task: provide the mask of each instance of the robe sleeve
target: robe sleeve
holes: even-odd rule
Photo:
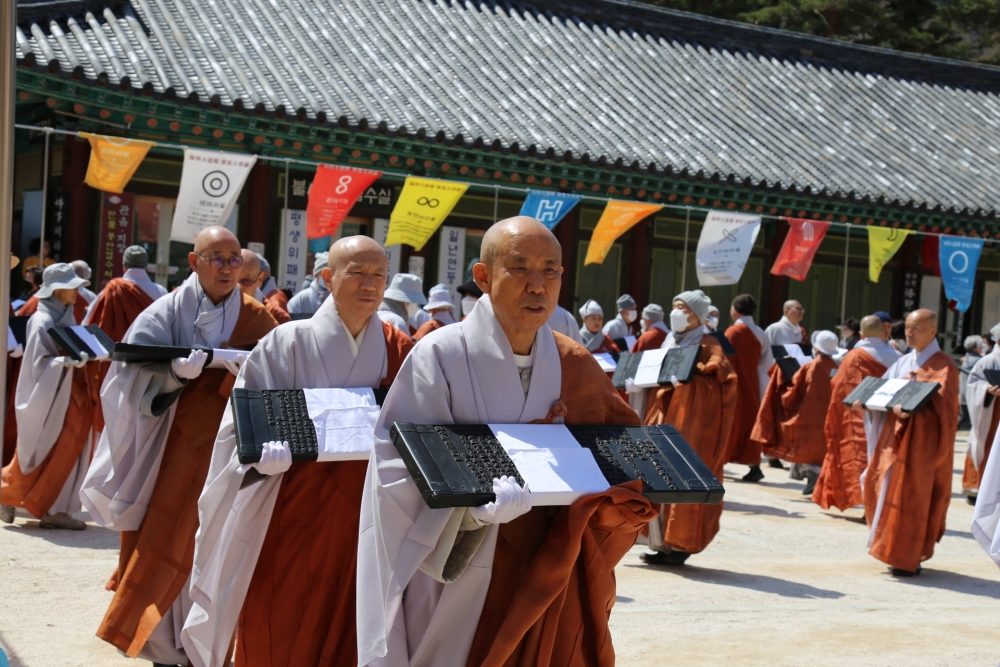
[[[969,412],[971,423],[970,433],[968,439],[969,454],[978,470],[981,465],[986,443],[982,441],[987,437],[996,403],[996,397],[986,405],[990,384],[983,373],[983,369],[996,367],[997,363],[993,355],[988,355],[977,361],[967,380],[965,397]]]

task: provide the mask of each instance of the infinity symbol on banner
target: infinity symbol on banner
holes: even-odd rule
[[[731,231],[727,229],[722,229],[723,239],[734,243],[738,243],[738,239]]]
[[[426,206],[430,208],[434,208],[438,207],[439,203],[439,199],[430,199],[426,197],[422,197],[417,200],[417,204],[421,206]]]

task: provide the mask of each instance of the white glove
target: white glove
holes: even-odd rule
[[[671,375],[670,380],[670,381],[675,388],[679,385],[679,381],[676,375]]]
[[[272,442],[263,443],[260,461],[253,464],[243,464],[239,466],[238,471],[242,475],[252,467],[265,476],[283,473],[289,469],[292,463],[292,456],[288,442]]]
[[[503,476],[498,479],[494,479],[493,488],[496,497],[495,501],[482,506],[469,508],[471,516],[481,524],[500,524],[509,522],[526,513],[532,508],[531,492],[526,481],[523,490],[517,483],[516,478]]]
[[[227,370],[235,376],[238,376],[240,369],[246,360],[246,356],[241,354],[236,356],[236,360],[223,360],[222,363]]]
[[[12,358],[18,358],[22,356],[24,352],[22,344],[18,344],[14,349],[9,351],[9,356]]]
[[[638,394],[645,390],[637,386],[632,378],[626,379],[625,388],[626,394]]]
[[[89,356],[85,353],[81,353],[81,359],[78,361],[68,356],[60,356],[55,358],[57,362],[66,367],[81,368],[85,366],[89,359]]]
[[[172,359],[171,364],[171,368],[175,376],[180,379],[189,380],[196,378],[201,374],[204,365],[207,358],[207,353],[202,350],[192,350],[191,355],[187,358]]]

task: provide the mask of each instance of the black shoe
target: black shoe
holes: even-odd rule
[[[771,468],[786,470],[787,468],[783,464],[780,459],[776,458],[768,457],[768,466]]]
[[[817,478],[814,477],[808,480],[807,485],[802,492],[802,496],[811,496],[816,486]]]
[[[654,565],[680,566],[684,565],[685,561],[690,557],[689,553],[677,550],[672,550],[668,552],[641,553],[640,558],[645,564]]]
[[[893,567],[889,568],[893,577],[906,578],[914,577],[920,574],[922,570],[922,566],[918,566],[916,571],[910,571],[899,568]]]
[[[758,482],[765,477],[759,465],[750,466],[750,470],[742,479],[742,481],[747,482]]]
[[[968,505],[975,506],[976,504],[977,496],[971,495],[967,495],[966,497],[966,501]]]

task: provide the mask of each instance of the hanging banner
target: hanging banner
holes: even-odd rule
[[[452,304],[460,304],[461,298],[456,288],[463,283],[466,230],[458,227],[444,226],[441,230],[438,260],[438,282],[447,285],[451,293]]]
[[[941,269],[939,260],[940,256],[938,239],[938,235],[926,235],[922,237],[921,252],[922,255],[921,268],[924,272],[929,272],[939,277],[941,276]]]
[[[182,176],[171,228],[171,240],[193,244],[195,235],[206,227],[225,224],[229,219],[246,178],[256,161],[256,156],[251,155],[186,148]]]
[[[535,218],[547,226],[551,231],[567,213],[582,199],[581,195],[547,191],[529,190],[521,209],[519,215]]]
[[[468,188],[467,184],[411,176],[406,178],[404,186],[390,216],[390,223],[385,244],[390,245],[405,243],[419,252],[428,240],[447,217]]]
[[[664,207],[660,205],[629,201],[609,200],[607,205],[592,234],[585,260],[585,266],[593,263],[602,264],[615,241],[626,231],[645,218]]]
[[[91,152],[85,182],[89,186],[102,191],[121,194],[138,167],[149,151],[156,144],[153,142],[112,137],[82,132],[78,135],[87,139],[91,146]]]
[[[123,276],[123,257],[125,249],[132,244],[132,231],[135,208],[135,196],[130,193],[118,194],[104,192],[102,196],[100,219],[99,248],[99,264],[95,292],[105,287],[112,278]]]
[[[873,227],[868,227],[870,261],[869,266],[869,276],[871,281],[877,283],[881,272],[884,266],[896,253],[911,232],[907,230],[885,227]]]
[[[977,267],[985,240],[946,236],[939,237],[941,275],[947,299],[956,301],[956,310],[964,313],[971,306]]]
[[[815,220],[787,218],[790,228],[777,258],[770,271],[772,275],[783,275],[799,281],[805,281],[808,272],[815,255],[829,227],[829,223]]]
[[[333,235],[360,196],[381,176],[382,172],[341,166],[322,164],[318,166],[308,193],[307,218],[307,236],[311,240]]]
[[[292,290],[293,294],[299,290],[306,274],[307,262],[306,212],[301,210],[282,209],[282,220],[279,259],[278,274],[274,276],[278,285]]]
[[[719,286],[736,284],[741,277],[760,229],[761,217],[757,215],[734,213],[719,211],[710,211],[707,216],[696,248],[696,272],[700,286]]]

